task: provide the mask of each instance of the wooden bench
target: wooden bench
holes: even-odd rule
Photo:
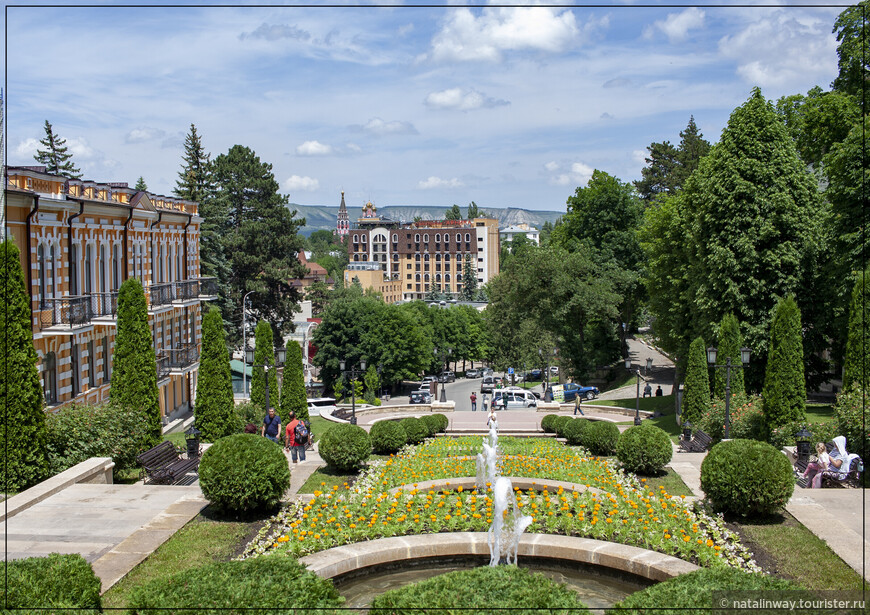
[[[695,431],[692,439],[688,441],[684,439],[680,441],[680,448],[686,452],[704,452],[708,450],[712,442],[712,438],[701,430],[699,429]]]
[[[137,461],[143,468],[143,473],[146,479],[152,483],[161,484],[175,484],[183,480],[186,474],[197,469],[200,459],[196,457],[189,459],[182,458],[171,441],[165,441],[137,456]]]

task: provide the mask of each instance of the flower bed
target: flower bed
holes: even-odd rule
[[[499,475],[549,478],[595,487],[606,493],[558,490],[515,491],[521,511],[535,518],[527,532],[571,535],[628,544],[672,555],[705,566],[729,565],[752,571],[758,569],[748,553],[720,519],[697,512],[681,497],[669,496],[662,487],[656,492],[644,486],[644,481],[623,473],[608,461],[583,455],[581,449],[572,449],[548,439],[500,439]],[[350,489],[335,487],[326,493],[317,491],[313,500],[306,504],[292,502],[270,521],[241,557],[277,552],[301,556],[336,546],[385,537],[440,532],[487,531],[492,521],[492,493],[466,489],[418,490],[414,484],[425,480],[475,475],[475,459],[470,453],[480,445],[480,438],[439,438],[415,447],[406,447],[399,455],[372,465]],[[388,491],[403,484],[406,488],[393,494]]]

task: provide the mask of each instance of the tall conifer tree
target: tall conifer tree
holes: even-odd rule
[[[681,414],[683,422],[688,421],[695,425],[698,424],[704,411],[711,404],[708,368],[704,338],[698,337],[691,343],[689,350]]]
[[[292,410],[300,420],[309,421],[309,416],[304,381],[302,348],[298,343],[290,342],[286,350],[286,361],[283,373],[281,401],[282,420],[286,420]]]
[[[849,318],[848,332],[843,377],[843,390],[847,390],[855,382],[859,383],[865,391],[870,391],[870,335],[870,330],[865,312],[870,306],[870,287],[868,287],[868,278],[870,278],[870,270],[866,270],[857,274],[852,294]]]
[[[462,288],[460,292],[460,298],[464,301],[471,301],[475,300],[477,294],[478,282],[477,276],[472,259],[471,254],[466,254],[463,265],[463,273]]]
[[[196,424],[206,442],[214,442],[220,438],[234,433],[236,426],[229,354],[224,335],[223,322],[219,309],[213,306],[202,319],[202,348],[197,383],[197,393],[195,410]]]
[[[721,320],[719,328],[716,363],[720,365],[726,365],[726,361],[730,357],[732,367],[730,374],[730,391],[733,396],[744,392],[744,381],[740,350],[742,346],[742,339],[740,334],[739,323],[733,314],[728,314]],[[724,398],[727,378],[726,370],[716,368],[714,379],[714,393],[716,397]]]
[[[174,190],[175,195],[183,199],[199,202],[203,200],[211,190],[210,173],[210,155],[205,152],[199,135],[194,124],[190,124],[190,131],[185,139],[182,170],[178,173],[179,178],[176,182],[176,186]]]
[[[73,179],[80,179],[82,175],[80,171],[71,160],[72,155],[69,151],[65,140],[56,135],[51,124],[45,119],[44,129],[45,137],[39,142],[45,149],[38,149],[34,159],[45,166],[48,173],[62,176]]]
[[[0,464],[3,474],[2,488],[5,493],[16,492],[31,486],[43,479],[48,473],[47,436],[42,392],[37,365],[38,357],[34,348],[29,294],[26,288],[18,249],[11,239],[0,242],[0,287],[4,292],[4,299],[0,303],[0,350],[4,363],[0,372],[0,406],[3,410],[0,432],[3,458]]]
[[[774,429],[789,422],[803,419],[805,415],[806,389],[804,373],[801,313],[793,296],[789,295],[778,302],[770,327],[770,341],[763,392],[764,422],[768,434]]]
[[[262,409],[264,413],[268,410],[265,397],[265,374],[268,370],[269,386],[269,406],[280,409],[280,394],[278,385],[276,368],[272,367],[265,371],[263,367],[252,367],[251,401]],[[271,325],[266,320],[260,320],[257,325],[255,331],[255,344],[254,361],[255,365],[275,365],[275,358]]]

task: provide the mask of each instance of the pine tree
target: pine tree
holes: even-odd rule
[[[273,342],[272,327],[266,320],[260,320],[257,325],[255,331],[255,346],[254,361],[255,365],[275,365],[275,358]],[[261,408],[263,412],[267,412],[265,393],[265,371],[263,367],[253,367],[251,381],[251,401]],[[280,408],[280,395],[278,385],[276,368],[268,368],[269,386],[269,405],[274,408]]]
[[[464,301],[471,301],[475,300],[477,294],[478,284],[477,276],[471,254],[466,254],[463,265],[463,285],[460,294],[460,299]]]
[[[720,365],[724,365],[730,356],[732,368],[730,372],[730,390],[732,395],[742,394],[745,389],[740,350],[742,346],[742,339],[740,334],[739,323],[733,314],[727,314],[720,323],[718,335],[717,357],[716,362]],[[716,397],[725,398],[726,379],[727,377],[726,370],[717,368],[715,372],[714,385],[714,393]]]
[[[281,403],[281,410],[282,420],[288,421],[289,412],[293,411],[298,419],[305,421],[310,420],[307,403],[304,380],[302,348],[299,344],[291,341],[286,350],[286,360],[283,372]]]
[[[801,332],[801,314],[794,297],[789,295],[777,304],[770,328],[770,336],[768,356],[763,391],[764,422],[768,434],[774,429],[787,423],[803,419],[805,415],[806,391],[804,374],[803,351],[803,344]]]
[[[26,289],[19,251],[11,239],[0,242],[0,285],[4,290],[4,298],[0,305],[1,351],[5,361],[0,376],[0,408],[4,409],[0,428],[4,456],[2,465],[3,493],[17,492],[35,484],[48,475],[47,436],[42,392],[37,365],[38,357],[34,348],[29,294]]]
[[[235,433],[236,424],[229,354],[224,335],[223,322],[219,308],[213,307],[204,316],[202,322],[202,349],[197,380],[195,414],[197,427],[202,433],[203,441],[214,442],[223,437]]]
[[[682,187],[687,179],[697,168],[701,159],[708,154],[711,148],[711,144],[703,138],[703,134],[698,129],[693,116],[691,116],[686,129],[680,132],[681,141],[678,150],[677,159],[679,164],[675,172],[673,183],[678,189]]]
[[[148,190],[147,184],[142,176],[140,176],[137,181],[134,187],[134,190],[141,191],[143,192]]]
[[[690,344],[681,413],[683,422],[688,421],[695,425],[699,423],[704,411],[709,407],[711,399],[710,394],[709,377],[704,338],[698,337]]]
[[[867,283],[870,276],[870,270],[866,270],[857,274],[853,289],[849,317],[848,332],[843,374],[843,390],[848,390],[854,382],[859,383],[865,391],[870,390],[868,386],[870,382],[870,329],[865,318],[865,312],[870,304],[870,290]]]
[[[80,179],[82,175],[80,171],[71,160],[72,154],[68,152],[68,147],[65,140],[54,134],[52,126],[46,119],[44,127],[46,135],[44,139],[40,140],[40,144],[47,149],[38,149],[34,159],[45,166],[47,173],[58,175],[73,179]]]
[[[162,432],[157,381],[156,360],[148,318],[146,301],[142,284],[138,278],[130,278],[121,285],[118,295],[118,312],[110,399],[122,407],[140,410],[147,419],[148,431],[142,434],[141,448],[149,448],[162,440]]]
[[[179,178],[176,182],[175,195],[183,199],[199,202],[211,191],[210,164],[209,160],[210,155],[205,152],[199,135],[194,124],[190,124],[190,131],[185,139],[182,170],[178,174]]]

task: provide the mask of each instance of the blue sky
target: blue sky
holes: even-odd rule
[[[8,164],[31,164],[46,118],[68,142],[86,179],[134,183],[141,174],[152,192],[171,194],[180,167],[184,136],[193,122],[213,158],[238,143],[249,147],[268,163],[292,203],[338,206],[342,189],[349,205],[467,205],[564,211],[566,199],[599,168],[626,181],[639,179],[646,147],[653,141],[676,141],[692,114],[707,139],[716,142],[732,110],[746,100],[755,85],[771,100],[819,85],[827,90],[837,71],[836,41],[831,29],[843,2],[814,7],[772,2],[746,7],[719,5],[658,6],[654,2],[616,3],[607,7],[531,6],[504,8],[492,6],[302,8],[293,6],[131,7],[117,2],[94,8],[31,7],[6,8],[6,83]]]

